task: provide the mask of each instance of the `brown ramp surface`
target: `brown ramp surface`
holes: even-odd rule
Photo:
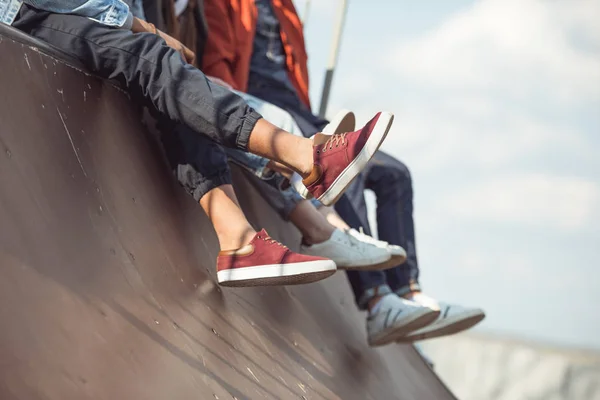
[[[217,251],[215,236],[200,208],[175,184],[159,153],[124,92],[71,66],[53,51],[6,27],[0,27],[0,355],[0,399],[239,399],[449,399],[453,397],[410,346],[391,345],[381,349],[367,348],[363,316],[356,311],[345,276],[341,272],[325,282],[294,288],[219,289],[215,284],[214,262]],[[286,243],[298,243],[299,235],[262,204],[262,200],[236,171],[236,185],[248,215]]]

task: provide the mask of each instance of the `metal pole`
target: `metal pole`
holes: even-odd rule
[[[341,0],[339,9],[338,10],[338,15],[337,22],[334,34],[330,56],[327,66],[325,77],[319,112],[320,118],[325,118],[333,77],[334,71],[337,61],[341,40],[348,4],[348,0]]]
[[[306,26],[309,14],[311,0],[306,0],[303,16],[302,23],[304,27]]]

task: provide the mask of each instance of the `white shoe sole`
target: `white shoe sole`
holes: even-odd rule
[[[322,195],[317,198],[323,205],[328,206],[335,203],[354,179],[364,168],[379,148],[388,133],[394,118],[392,113],[382,112],[364,147],[357,156],[336,179],[326,191]]]
[[[394,325],[390,326],[374,335],[368,338],[368,342],[371,347],[376,347],[385,345],[396,341],[401,337],[411,332],[424,327],[435,321],[439,315],[439,310],[434,310],[423,306],[423,310],[413,313],[400,321],[397,321]]]
[[[485,313],[481,310],[473,310],[473,311],[465,313],[448,318],[438,325],[424,328],[419,333],[418,331],[404,337],[399,338],[398,342],[405,343],[428,339],[455,334],[468,329],[477,324],[485,318]]]
[[[368,258],[370,259],[359,259],[357,258],[349,260],[345,260],[348,262],[336,262],[338,269],[355,270],[372,270],[374,266],[380,265],[388,262],[391,258],[391,254],[387,253],[379,256]]]
[[[263,265],[224,270],[217,272],[218,281],[220,285],[237,287],[256,286],[291,285],[310,283],[324,279],[334,274],[337,270],[336,265],[332,260],[323,260],[321,261],[312,261],[296,263]]]
[[[402,264],[406,261],[406,256],[392,255],[389,259],[378,263],[374,263],[370,266],[361,268],[361,270],[370,271],[381,270],[385,270],[396,267]],[[338,268],[342,269],[344,267],[338,266]]]

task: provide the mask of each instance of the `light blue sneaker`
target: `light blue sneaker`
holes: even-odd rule
[[[430,308],[402,298],[393,293],[382,297],[379,303],[374,307],[375,312],[370,314],[367,318],[367,333],[369,345],[375,347],[384,345],[395,341],[413,331],[424,327],[436,320],[439,315],[439,309]]]
[[[401,337],[398,341],[404,343],[433,338],[450,335],[469,329],[482,321],[485,317],[485,313],[482,309],[473,307],[466,307],[459,305],[439,302],[432,298],[421,293],[417,293],[410,300],[423,306],[433,307],[437,306],[440,310],[440,315],[434,322],[427,326],[409,333],[407,336]]]

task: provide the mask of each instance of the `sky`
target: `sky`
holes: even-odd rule
[[[395,113],[395,123],[382,148],[407,164],[413,176],[416,234],[422,284],[426,293],[445,301],[482,307],[488,315],[478,330],[566,346],[600,349],[600,22],[600,0],[350,0],[328,111],[330,117],[343,107],[355,111],[360,124],[382,109]],[[309,61],[313,110],[318,110],[339,0],[311,0],[305,26]],[[295,0],[299,14],[304,16],[306,0]],[[373,194],[367,195],[372,212],[375,205]]]

